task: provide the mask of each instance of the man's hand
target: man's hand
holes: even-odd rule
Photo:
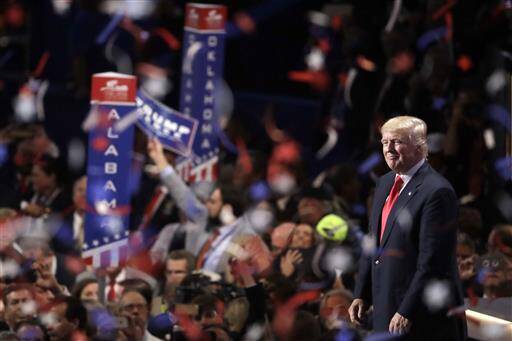
[[[157,138],[152,138],[150,139],[149,139],[147,147],[148,153],[151,159],[152,159],[156,166],[159,172],[161,172],[164,168],[168,166],[169,164],[166,159],[163,150],[163,148],[160,142]]]
[[[393,334],[402,334],[406,333],[410,330],[411,324],[411,322],[406,318],[401,315],[397,312],[395,314],[390,322],[389,327],[389,332]]]
[[[28,203],[24,208],[22,211],[26,214],[28,215],[36,218],[41,216],[50,212],[51,211],[47,208],[33,203]]]
[[[351,322],[355,324],[360,326],[363,322],[366,314],[368,310],[368,306],[366,305],[362,299],[357,298],[355,299],[354,299],[351,305],[348,310]]]

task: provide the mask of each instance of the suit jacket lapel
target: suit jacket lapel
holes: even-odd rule
[[[381,242],[381,246],[385,245],[395,225],[395,222],[399,215],[403,212],[402,210],[406,207],[408,203],[414,196],[418,192],[419,187],[422,183],[427,171],[429,167],[426,161],[420,168],[417,172],[407,184],[405,188],[401,192],[397,200],[393,206],[391,211],[388,217],[386,228]]]

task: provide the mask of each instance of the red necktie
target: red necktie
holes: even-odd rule
[[[382,240],[386,226],[387,220],[390,212],[399,195],[401,189],[403,185],[403,181],[400,176],[396,176],[395,181],[389,195],[387,200],[384,205],[382,210],[381,223],[381,229],[380,240]]]
[[[196,270],[198,270],[202,268],[206,260],[206,256],[209,250],[210,250],[213,243],[220,233],[218,228],[216,228],[202,247],[198,255],[196,263]]]
[[[115,286],[115,282],[111,282],[109,285],[109,289],[107,295],[107,300],[110,302],[114,302],[116,298]]]

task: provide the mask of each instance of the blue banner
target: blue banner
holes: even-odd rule
[[[174,110],[155,100],[139,89],[136,97],[138,112],[137,124],[147,135],[157,137],[165,147],[183,156],[189,156],[191,152],[198,125],[198,121],[194,118],[188,117]]]
[[[219,148],[216,130],[215,95],[220,85],[223,72],[225,25],[227,12],[225,6],[200,4],[187,4],[185,16],[185,30],[183,42],[183,57],[180,102],[180,111],[187,116],[191,116],[198,120],[199,125],[195,140],[192,147],[192,154],[188,159],[182,158],[177,161],[177,170],[183,178],[192,182],[202,180],[211,181],[217,178],[216,170]]]
[[[134,137],[134,126],[130,125],[122,131],[117,131],[114,126],[121,120],[136,111],[135,97],[136,77],[113,73],[94,74],[92,85],[92,114],[96,123],[89,133],[88,159],[87,170],[87,208],[84,229],[84,242],[82,246],[82,256],[87,264],[96,267],[117,266],[128,258],[128,235],[130,204],[129,177],[131,166],[133,141]]]

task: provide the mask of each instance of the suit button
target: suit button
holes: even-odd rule
[[[378,260],[376,260],[375,263],[375,265],[379,265],[380,261]]]

